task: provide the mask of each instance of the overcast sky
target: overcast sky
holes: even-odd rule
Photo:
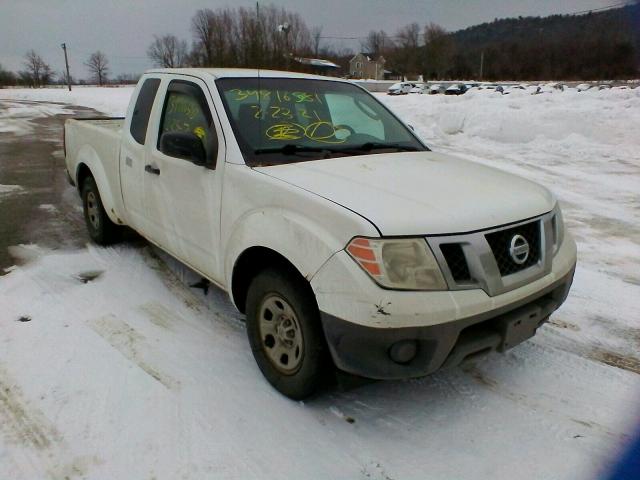
[[[82,63],[91,52],[99,49],[105,52],[109,60],[113,74],[141,72],[153,66],[146,57],[146,50],[154,34],[172,33],[191,42],[190,20],[197,9],[242,5],[255,8],[255,1],[193,0],[0,0],[0,63],[5,69],[22,70],[22,57],[27,50],[34,48],[58,73],[63,69],[64,61],[60,43],[67,42],[72,77],[85,78],[87,73]],[[568,13],[606,6],[620,1],[612,0],[281,0],[260,2],[265,5],[271,3],[299,12],[309,27],[321,25],[326,36],[365,36],[372,29],[383,29],[392,35],[399,27],[415,21],[422,25],[433,21],[452,31],[494,19],[506,17]],[[345,41],[342,45],[356,49],[360,46],[358,41]]]

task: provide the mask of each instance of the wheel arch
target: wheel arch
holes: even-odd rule
[[[82,162],[77,165],[75,177],[76,185],[79,194],[82,195],[83,184],[86,178],[90,177],[94,177],[93,172],[92,174],[90,167],[86,163]]]
[[[245,313],[247,295],[252,279],[262,271],[273,266],[297,277],[308,287],[309,291],[313,294],[313,291],[309,282],[298,268],[282,254],[270,248],[263,246],[253,246],[243,251],[236,260],[233,267],[230,292],[232,299],[236,307],[241,313]]]
[[[107,214],[111,221],[120,225],[124,224],[122,212],[110,184],[108,174],[97,152],[90,146],[84,145],[77,154],[78,162],[75,171],[75,178],[78,191],[82,196],[83,183],[87,177],[91,176],[95,181],[104,207]]]

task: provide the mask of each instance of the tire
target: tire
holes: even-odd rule
[[[250,284],[246,304],[248,338],[255,359],[262,373],[272,386],[284,395],[295,400],[305,399],[324,386],[331,365],[317,305],[310,287],[298,274],[281,269],[273,269],[269,268],[258,274]]]
[[[83,209],[85,221],[90,238],[96,243],[100,245],[109,245],[118,241],[121,237],[121,227],[112,222],[105,211],[97,186],[93,177],[88,177],[83,181],[82,192]]]

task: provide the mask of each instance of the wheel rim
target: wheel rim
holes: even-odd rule
[[[94,229],[99,229],[99,210],[96,195],[91,191],[87,193],[87,201],[86,199],[87,205],[87,216],[90,222]]]
[[[273,293],[264,299],[259,310],[259,319],[260,335],[263,349],[273,366],[282,373],[291,375],[299,369],[304,355],[304,349],[303,334],[296,313],[287,301],[279,295]]]

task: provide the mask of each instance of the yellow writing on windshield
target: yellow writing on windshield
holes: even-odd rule
[[[257,101],[260,101],[262,99],[267,99],[271,96],[271,91],[264,89],[259,90],[255,89],[242,90],[236,88],[229,91],[235,93],[234,101],[243,101],[249,98],[253,98]]]
[[[265,135],[268,138],[272,140],[297,140],[301,138],[305,135],[305,129],[301,126],[296,124],[290,123],[283,124],[277,124],[270,127],[266,130]]]
[[[282,123],[270,126],[265,132],[265,136],[271,140],[297,140],[305,137],[309,139],[320,143],[337,144],[345,142],[346,138],[340,139],[336,137],[336,132],[345,128],[326,121],[317,121],[305,127],[295,123]]]
[[[243,101],[249,99],[257,101],[268,99],[273,96],[277,99],[277,102],[282,103],[288,102],[295,103],[322,103],[319,95],[315,92],[295,91],[282,91],[278,90],[272,91],[264,89],[236,89],[229,90],[234,93],[233,101]]]

